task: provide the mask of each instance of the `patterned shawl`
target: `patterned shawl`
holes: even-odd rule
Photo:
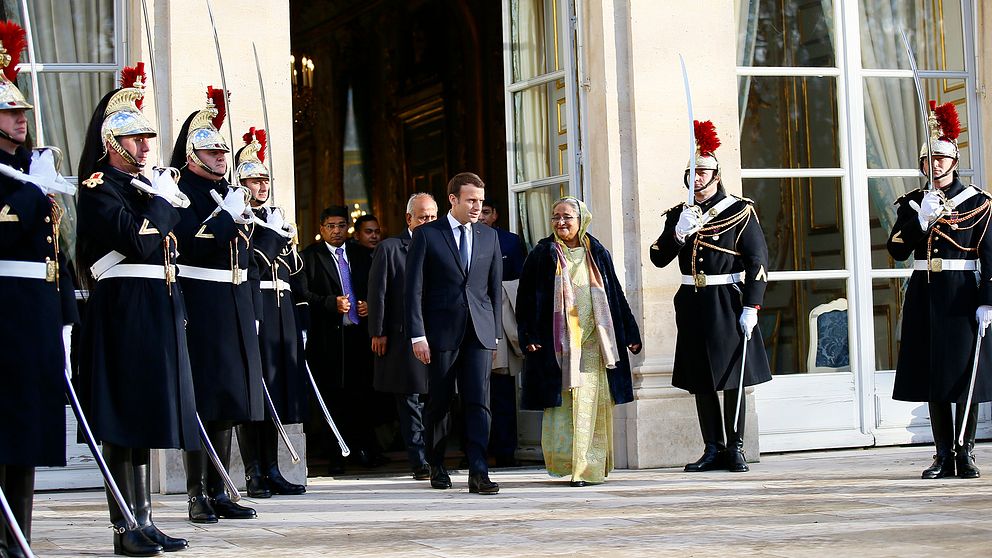
[[[564,253],[567,248],[555,231],[555,241],[553,245],[556,261],[553,301],[553,328],[555,355],[562,372],[562,389],[572,389],[582,386],[580,362],[583,330],[579,321],[574,289]],[[552,209],[562,203],[578,209],[580,217],[580,226],[577,234],[585,248],[585,261],[589,271],[589,286],[592,304],[595,331],[599,341],[601,357],[607,369],[615,368],[619,359],[613,322],[602,275],[591,255],[590,242],[586,232],[592,216],[583,202],[573,197],[563,197],[552,205]]]

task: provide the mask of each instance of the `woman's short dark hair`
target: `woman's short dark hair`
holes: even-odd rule
[[[469,185],[481,188],[485,188],[485,184],[479,176],[471,172],[463,172],[457,174],[449,181],[447,190],[449,195],[453,194],[460,198],[460,190],[463,185]]]

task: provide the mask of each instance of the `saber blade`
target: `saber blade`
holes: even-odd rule
[[[269,185],[269,196],[273,207],[276,203],[275,196],[272,151],[272,130],[269,123],[265,90],[257,49],[255,42],[253,41],[252,46],[257,74],[261,99],[263,116],[263,122],[267,136],[266,151],[265,155],[268,159]]]
[[[962,424],[960,426],[960,431],[958,441],[958,446],[963,446],[967,421],[971,406],[977,377],[977,373],[983,336],[983,331],[979,331],[976,336],[976,345],[973,357],[973,362],[970,379],[968,395],[965,403],[965,407]]]
[[[210,441],[208,434],[198,413],[197,412],[196,417],[203,447],[201,451],[205,451],[209,459],[217,471],[229,494],[230,499],[234,502],[238,502],[242,498],[237,488],[220,459],[215,449]]]
[[[694,130],[694,119],[692,105],[691,92],[686,67],[682,56],[680,53],[679,58],[683,79],[685,93],[687,104],[689,128],[689,172],[687,176],[687,188],[688,192],[687,199],[687,206],[694,205],[695,156],[696,148],[696,142]]]
[[[7,522],[7,529],[12,533],[15,540],[25,556],[29,558],[35,558],[35,557],[17,521],[1,487],[0,488],[0,505],[3,515]]]
[[[221,77],[221,83],[224,90],[223,100],[227,114],[226,118],[229,135],[230,143],[229,147],[233,150],[235,145],[232,120],[233,120],[228,98],[230,93],[227,85],[226,78],[218,32],[210,0],[205,0],[207,7],[213,33],[215,45],[215,49]],[[233,171],[234,165],[231,166]]]
[[[900,33],[909,61],[913,75],[915,89],[924,127],[924,139],[927,150],[928,157],[927,166],[927,184],[926,189],[933,189],[932,154],[929,135],[928,123],[929,113],[918,68],[914,54],[904,29],[900,27]]]
[[[321,395],[314,377],[306,360],[304,359],[305,367],[312,387],[314,391],[318,404],[321,409],[326,421],[331,429],[341,450],[341,454],[346,457],[350,454],[350,450],[334,422],[324,401]]]
[[[297,451],[293,445],[285,428],[279,417],[278,413],[270,394],[267,384],[263,377],[262,384],[267,403],[271,414],[271,418],[277,430],[280,437],[290,453],[293,464],[299,463],[300,457]]]
[[[739,422],[744,390],[744,380],[746,360],[747,350],[747,346],[749,339],[745,334],[742,351],[742,358],[736,405],[734,427],[735,431],[737,430]]]

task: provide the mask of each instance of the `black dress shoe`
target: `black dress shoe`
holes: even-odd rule
[[[217,523],[218,519],[216,514],[209,501],[204,495],[189,498],[189,521],[196,523]]]
[[[424,464],[414,469],[413,474],[414,480],[427,480],[431,478],[431,470],[429,465]]]
[[[432,488],[437,489],[451,489],[452,484],[449,476],[443,465],[435,467],[431,467],[430,483]]]
[[[980,470],[976,465],[974,457],[969,448],[959,448],[957,451],[956,464],[958,477],[964,479],[972,479],[980,477]]]
[[[483,495],[493,495],[499,493],[499,485],[496,483],[490,480],[487,473],[470,473],[468,481],[469,489],[469,493],[477,493]]]
[[[210,503],[214,510],[218,518],[229,519],[252,519],[256,518],[256,513],[253,508],[242,506],[236,503],[226,494],[221,495],[210,499]]]
[[[272,493],[265,478],[260,475],[246,475],[246,486],[248,496],[254,498],[270,498]]]
[[[574,487],[584,487],[588,485],[589,484],[585,481],[574,481],[574,480],[569,482],[569,486]]]
[[[726,455],[727,470],[731,472],[748,472],[749,468],[744,453],[740,449],[734,448],[728,448]]]
[[[955,476],[955,459],[953,453],[949,454],[943,455],[938,454],[934,456],[933,464],[922,472],[921,479],[937,479]]]
[[[727,464],[726,453],[726,449],[722,447],[707,445],[702,456],[697,461],[687,464],[684,468],[684,472],[703,472],[726,468]]]
[[[176,538],[166,535],[162,532],[153,524],[149,524],[140,528],[141,533],[148,539],[162,547],[165,552],[172,552],[184,550],[189,546],[187,540],[182,538]]]
[[[303,495],[306,491],[306,486],[299,484],[291,483],[283,477],[278,469],[271,469],[266,478],[270,492],[276,495]]]
[[[151,541],[143,534],[141,530],[128,530],[123,524],[114,526],[114,554],[117,555],[141,557],[152,556],[157,556],[163,553],[163,547]]]

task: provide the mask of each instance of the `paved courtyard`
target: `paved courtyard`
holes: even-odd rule
[[[155,521],[166,533],[190,539],[191,549],[173,556],[191,557],[332,556],[477,557],[496,556],[859,556],[941,556],[953,552],[968,556],[992,556],[992,444],[980,444],[976,454],[987,476],[977,480],[920,481],[919,472],[931,463],[931,447],[852,450],[766,456],[746,474],[715,473],[687,474],[678,469],[616,471],[604,485],[574,489],[536,469],[497,471],[491,476],[501,484],[501,494],[487,497],[468,494],[466,472],[453,475],[454,489],[446,491],[431,490],[427,484],[404,477],[312,478],[307,495],[252,501],[260,518],[201,526],[187,523],[184,496],[156,496]],[[38,494],[35,515],[35,552],[42,557],[112,556],[111,534],[102,491]]]

